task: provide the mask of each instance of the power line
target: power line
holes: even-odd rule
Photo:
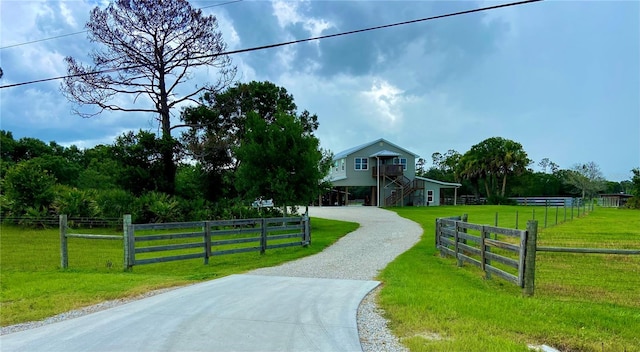
[[[544,0],[525,0],[522,1],[468,10],[441,15],[400,22],[344,32],[279,43],[230,51],[217,54],[202,56],[193,58],[194,60],[213,57],[216,56],[229,55],[268,49],[311,41],[343,36],[370,31],[417,23],[432,20],[485,11],[543,1]],[[133,65],[126,67],[114,68],[93,72],[62,76],[24,82],[1,86],[0,89],[8,88],[25,85],[81,76],[99,74],[143,67],[145,65]]]
[[[32,44],[45,41],[62,38],[64,37],[87,33],[88,29],[83,31],[69,33],[51,37],[44,38],[22,43],[14,44],[2,47],[0,47],[0,50],[5,49],[21,46]],[[234,1],[229,1],[222,3],[204,6],[199,9],[203,9],[221,6],[238,2],[242,2],[244,0],[232,0]]]
[[[26,45],[40,42],[45,41],[56,39],[64,37],[71,36],[88,32],[89,31],[85,30],[83,31],[77,32],[60,35],[52,37],[45,38],[21,43],[0,47],[0,50],[14,47]]]

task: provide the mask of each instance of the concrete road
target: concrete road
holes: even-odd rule
[[[374,281],[247,275],[234,275],[224,278],[185,287],[88,315],[28,330],[0,336],[0,350],[4,352],[15,351],[62,351],[66,352],[109,351],[361,351],[356,322],[357,308],[363,297],[380,283]]]

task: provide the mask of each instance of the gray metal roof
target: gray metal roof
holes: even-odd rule
[[[380,142],[384,142],[385,143],[401,150],[408,154],[416,156],[416,158],[420,156],[403,148],[380,137],[380,139],[367,143],[350,148],[334,155],[333,160],[336,160],[344,158],[358,151]],[[388,155],[391,156],[398,156],[397,152],[396,155]],[[383,156],[382,154],[377,156]],[[372,157],[374,156],[376,155],[372,155]]]
[[[436,184],[438,184],[442,186],[452,187],[454,188],[463,186],[459,183],[453,183],[449,182],[441,181],[436,180],[418,176],[417,176],[414,178],[421,180],[429,182]]]
[[[368,157],[395,157],[400,155],[399,153],[390,151],[388,150],[382,150],[371,155]]]

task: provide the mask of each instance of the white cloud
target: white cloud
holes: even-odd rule
[[[78,25],[75,19],[74,15],[67,5],[63,2],[59,3],[60,8],[60,12],[64,18],[66,23],[70,26],[73,27],[77,27]]]
[[[321,36],[324,31],[336,26],[331,22],[321,18],[317,18],[309,16],[305,16],[300,9],[300,5],[305,4],[305,2],[301,1],[297,2],[293,1],[287,1],[277,0],[272,3],[273,9],[273,13],[276,17],[281,28],[285,28],[291,25],[302,24],[303,28],[313,37]]]
[[[363,109],[368,112],[371,116],[379,122],[384,124],[388,127],[395,128],[401,123],[402,117],[401,105],[405,100],[402,95],[403,91],[382,79],[375,79],[368,90],[360,93],[363,99]]]
[[[217,19],[219,31],[223,34],[223,39],[227,45],[227,50],[236,50],[242,48],[242,42],[240,37],[234,26],[234,21],[223,11],[213,13]]]

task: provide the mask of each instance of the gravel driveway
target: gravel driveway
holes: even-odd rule
[[[361,225],[357,230],[342,238],[335,244],[320,253],[278,266],[253,270],[250,274],[265,275],[342,279],[371,280],[394,259],[418,242],[422,233],[421,227],[416,223],[398,216],[395,212],[373,207],[352,206],[348,207],[309,207],[309,216],[355,222]],[[374,290],[359,306],[357,320],[361,343],[364,351],[407,351],[387,327],[387,322],[381,315],[382,311],[376,306],[375,301],[378,290]]]

